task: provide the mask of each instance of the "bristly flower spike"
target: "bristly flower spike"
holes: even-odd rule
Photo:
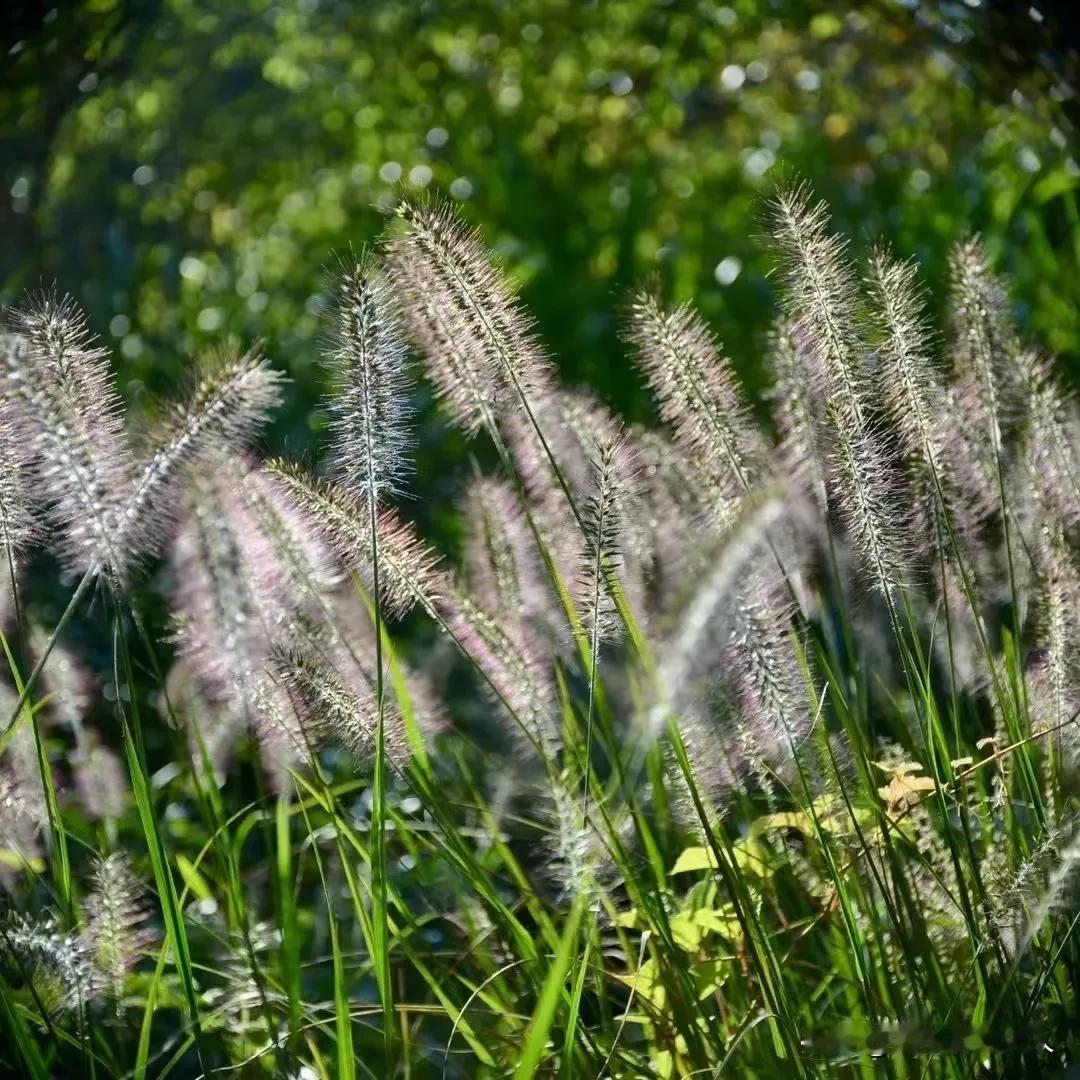
[[[100,979],[89,956],[82,934],[61,930],[52,912],[33,918],[19,914],[9,915],[0,929],[0,968],[29,982],[35,999],[50,1017],[56,1018],[79,1009],[100,990]]]
[[[596,442],[590,455],[592,486],[582,506],[582,514],[585,526],[585,549],[579,590],[582,601],[582,623],[593,650],[593,665],[600,645],[618,640],[622,636],[624,625],[618,607],[618,599],[631,589],[628,577],[629,555],[623,548],[628,528],[639,511],[639,492],[630,486],[636,471],[633,451],[621,429],[607,439]]]
[[[96,345],[83,316],[71,300],[47,294],[9,317],[13,333],[5,336],[1,346],[10,400],[16,403],[17,429],[33,452],[52,517],[60,529],[61,553],[77,572],[106,575],[122,586],[139,559],[153,552],[167,535],[181,477],[192,464],[220,452],[233,452],[256,432],[279,401],[281,378],[254,352],[236,359],[225,355],[203,363],[194,393],[186,403],[174,408],[141,465],[134,464],[124,425],[120,401],[114,389],[105,351]]]
[[[889,449],[871,422],[867,401],[871,388],[856,316],[858,294],[854,273],[846,256],[846,242],[830,233],[828,212],[823,203],[812,204],[808,188],[801,186],[778,194],[773,203],[775,237],[784,256],[785,302],[789,317],[802,325],[810,340],[804,358],[820,367],[811,380],[821,382],[825,398],[825,421],[833,436],[832,492],[866,571],[884,594],[906,581],[909,543],[905,535],[897,497],[897,479],[891,466]]]
[[[25,441],[20,436],[18,421],[11,403],[5,399],[0,399],[0,558],[11,558],[16,565],[18,557],[37,538],[38,528],[34,518],[34,508],[30,490],[32,464]],[[0,343],[0,351],[18,346],[13,341],[5,340]]]
[[[340,486],[316,480],[301,469],[287,462],[276,460],[267,464],[267,472],[277,479],[283,491],[315,522],[330,546],[345,565],[360,576],[370,588],[372,577],[372,537],[368,508]],[[412,528],[388,510],[381,510],[376,519],[382,609],[390,617],[403,616],[417,604],[431,613],[443,587],[442,576],[437,566],[437,557],[416,535]]]
[[[940,365],[933,359],[931,336],[923,310],[923,301],[914,263],[897,259],[882,247],[871,253],[868,285],[874,306],[873,325],[877,344],[883,405],[903,455],[913,467],[916,487],[925,507],[929,525],[939,523],[929,543],[942,543],[946,530],[941,517],[945,513],[952,528],[969,537],[994,510],[994,494],[980,480],[980,470],[959,433],[962,426],[947,395]]]
[[[687,606],[661,654],[655,683],[657,696],[645,716],[645,730],[652,739],[660,736],[670,716],[680,713],[701,694],[702,685],[712,676],[716,652],[716,625],[725,621],[731,601],[747,568],[768,550],[770,536],[784,520],[790,508],[782,496],[774,493],[744,514]]]
[[[439,605],[439,615],[460,648],[482,675],[498,706],[497,711],[509,733],[526,753],[536,753],[542,761],[554,762],[562,745],[561,725],[548,655],[528,628],[519,623],[504,627],[497,618],[482,609],[470,598],[455,590],[448,590]]]
[[[648,731],[657,736],[671,716],[677,717],[692,773],[715,799],[724,800],[748,768],[757,768],[764,784],[769,770],[790,765],[812,722],[805,679],[791,635],[793,609],[782,570],[770,553],[802,512],[799,497],[791,493],[785,499],[775,493],[747,511],[682,616],[679,625],[661,653],[656,696],[648,717]],[[718,711],[724,719],[720,724],[711,720]]]
[[[561,391],[538,395],[533,404],[533,423],[521,414],[509,414],[503,426],[516,469],[532,502],[532,515],[556,567],[572,591],[575,583],[581,584],[581,567],[589,562],[587,534],[593,531],[586,519],[585,504],[594,497],[596,476],[593,466],[597,447],[612,440],[629,443],[621,424],[606,407],[586,393]],[[642,515],[627,512],[622,518],[623,533],[618,540],[629,567],[648,564],[651,533]],[[610,462],[613,482],[617,482],[626,493],[639,487],[635,457],[628,452],[616,455]],[[543,442],[538,438],[537,427],[546,434]]]
[[[238,493],[247,511],[257,524],[260,542],[249,554],[252,569],[268,586],[272,578],[272,591],[288,601],[289,606],[314,617],[324,612],[326,599],[345,577],[338,561],[322,534],[319,526],[265,467],[257,466],[245,472],[238,485]]]
[[[154,940],[154,934],[147,924],[149,915],[143,887],[134,874],[127,857],[122,851],[97,860],[93,873],[93,888],[85,902],[86,927],[83,936],[86,953],[91,959],[105,988],[116,1004],[117,1010],[121,1009],[127,975]]]
[[[336,478],[365,504],[370,497],[376,503],[399,493],[408,467],[409,384],[400,315],[393,289],[372,255],[364,254],[356,263],[346,267],[338,280],[325,361],[337,392],[328,405],[331,416],[332,449]]]
[[[884,405],[899,436],[901,449],[910,458],[921,459],[925,466],[940,474],[942,467],[940,439],[933,425],[943,408],[941,375],[931,355],[929,338],[915,264],[895,259],[885,248],[877,248],[871,254],[869,262],[869,287],[873,302]]]
[[[834,476],[841,517],[866,570],[877,587],[886,594],[907,584],[911,549],[898,494],[898,478],[886,450],[875,432],[853,429],[845,424],[845,418],[839,410],[830,407],[828,415],[835,433]]]
[[[1080,526],[1080,416],[1075,403],[1054,379],[1051,364],[1043,360],[1032,360],[1027,380],[1027,394],[1028,430],[1026,434],[1028,477],[1034,494],[1049,519],[1057,519],[1070,530]]]
[[[1032,689],[1035,703],[1040,713],[1040,726],[1055,730],[1055,738],[1068,747],[1073,760],[1080,758],[1077,712],[1080,707],[1080,658],[1077,653],[1076,642],[1080,632],[1080,573],[1061,526],[1052,522],[1042,526],[1036,545],[1035,556],[1038,574],[1037,649]]]
[[[84,735],[82,746],[72,760],[76,789],[85,812],[90,820],[101,821],[120,818],[127,810],[130,800],[130,781],[126,769],[115,752],[101,743],[96,732],[88,731]]]
[[[1013,382],[1010,360],[1017,348],[1016,337],[1008,307],[1008,299],[1003,284],[994,274],[980,239],[975,237],[953,247],[949,257],[951,343],[958,381],[971,383],[982,414],[983,426],[989,431],[994,455],[1000,454]]]
[[[106,351],[97,344],[82,313],[68,296],[61,300],[51,292],[8,314],[8,330],[1,352],[8,398],[16,405],[19,432],[33,454],[48,514],[57,528],[60,553],[66,563],[79,574],[105,572],[122,581],[130,561],[120,539],[116,506],[118,494],[129,489],[132,472],[131,455],[125,432],[120,400],[114,388]]]
[[[218,708],[219,720],[210,731],[199,731],[213,765],[221,768],[231,748],[230,743],[248,723],[254,725],[264,760],[279,777],[282,760],[294,761],[298,747],[278,737],[283,729],[264,706],[261,684],[265,665],[275,642],[309,639],[324,622],[325,603],[341,577],[318,527],[275,478],[241,460],[239,477],[236,467],[197,471],[192,475],[184,522],[173,550],[178,585],[173,599],[178,619],[177,640],[187,668],[196,680],[185,696],[204,695]]]
[[[233,492],[223,470],[199,472],[193,476],[185,504],[185,518],[174,543],[173,560],[177,584],[172,603],[178,619],[177,641],[180,652],[212,704],[234,719],[252,720],[255,710],[255,694],[267,646],[267,629],[278,621],[270,596],[258,594],[253,568],[273,558],[268,550],[253,560],[252,546],[262,538],[253,518]],[[213,764],[219,768],[231,747],[223,745]]]
[[[460,426],[469,434],[493,423],[504,405],[516,397],[523,406],[550,382],[550,364],[535,340],[532,321],[485,249],[477,231],[466,226],[450,207],[438,204],[403,201],[397,211],[406,228],[388,246],[387,261],[402,297],[408,335],[423,353],[428,374]]]
[[[655,295],[643,290],[633,298],[626,334],[637,354],[638,364],[658,401],[661,417],[674,428],[676,439],[690,460],[700,462],[725,519],[730,520],[735,506],[765,469],[768,453],[764,438],[753,421],[728,362],[710,329],[691,305],[681,305],[666,312]]]
[[[195,387],[186,402],[171,407],[170,413],[156,436],[130,492],[120,493],[119,538],[135,559],[152,553],[167,539],[177,503],[177,491],[189,470],[198,463],[240,453],[262,429],[280,402],[284,377],[272,369],[255,349],[238,357],[226,352],[211,354],[200,363]]]
[[[805,352],[814,347],[805,326],[798,320],[791,320],[782,316],[777,321],[768,338],[768,361],[775,381],[770,393],[773,419],[780,441],[781,466],[786,474],[801,468],[806,470],[812,494],[823,513],[827,505],[827,466],[826,439],[822,427],[824,408],[819,364],[808,358]]]
[[[345,679],[333,666],[302,648],[274,649],[270,658],[269,671],[271,679],[284,692],[306,738],[315,744],[328,739],[344,747],[362,764],[370,761],[375,752],[378,717],[378,706],[373,689]],[[407,764],[409,749],[401,717],[388,703],[384,708],[384,745],[387,758],[399,765]]]
[[[828,207],[822,202],[813,203],[810,189],[804,184],[778,193],[773,200],[773,234],[783,257],[782,267],[786,309],[790,318],[798,323],[811,341],[803,356],[820,367],[820,380],[829,399],[837,403],[845,416],[860,426],[865,426],[866,371],[856,321],[857,284],[847,256],[847,241],[830,232]]]
[[[806,686],[791,637],[793,630],[793,606],[786,592],[778,567],[766,561],[755,567],[751,567],[734,600],[729,652],[729,676],[741,707],[741,722],[753,745],[763,750],[763,756],[770,757],[778,750],[782,758],[785,751],[794,749],[810,730],[810,713]]]
[[[463,503],[463,516],[467,524],[463,562],[469,590],[483,609],[505,620],[519,620],[528,624],[554,624],[556,620],[553,590],[545,577],[539,551],[529,529],[517,495],[508,481],[489,476],[479,476],[470,483]]]

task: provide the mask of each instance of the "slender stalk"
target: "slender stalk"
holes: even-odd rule
[[[372,870],[374,889],[374,917],[376,950],[378,954],[375,959],[383,1011],[383,1035],[387,1058],[387,1074],[392,1075],[395,1050],[395,1037],[393,1021],[393,996],[389,958],[389,944],[387,926],[387,871],[385,833],[385,810],[386,788],[384,681],[382,639],[382,627],[377,518],[375,492],[369,485],[368,502],[372,544],[372,574],[375,636],[376,724],[372,819]]]

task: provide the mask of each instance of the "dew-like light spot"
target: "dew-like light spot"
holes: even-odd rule
[[[200,284],[205,280],[207,269],[204,263],[199,259],[192,255],[186,255],[181,260],[179,266],[179,272],[184,279],[191,281],[196,284]]]
[[[909,182],[912,189],[917,192],[925,192],[931,185],[931,178],[929,173],[925,169],[918,168],[912,171]]]
[[[453,180],[449,187],[449,191],[452,197],[461,201],[469,199],[474,191],[474,186],[469,178],[462,176]]]
[[[200,329],[207,332],[211,332],[217,330],[223,325],[224,319],[224,314],[220,308],[211,306],[202,309],[197,318],[197,324]]]
[[[402,173],[402,167],[397,161],[387,161],[381,165],[378,175],[385,183],[393,184],[400,180]]]
[[[415,187],[425,187],[431,182],[433,175],[431,168],[425,164],[419,164],[412,167],[408,175],[408,180],[409,184]]]
[[[721,285],[726,286],[732,284],[738,277],[741,272],[742,266],[741,260],[734,256],[727,256],[718,263],[714,271],[715,280]]]
[[[723,87],[730,91],[735,91],[742,87],[746,79],[746,71],[742,66],[734,64],[729,64],[723,68],[720,76]]]

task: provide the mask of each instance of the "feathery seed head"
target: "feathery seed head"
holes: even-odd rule
[[[496,698],[496,710],[511,735],[527,753],[537,752],[553,760],[561,745],[561,725],[548,657],[533,635],[521,623],[506,628],[468,597],[456,591],[442,600],[441,612],[451,634],[464,652],[489,681],[486,686]]]
[[[677,694],[679,729],[695,781],[716,802],[721,813],[731,792],[752,772],[765,792],[772,792],[775,773],[787,771],[812,727],[812,705],[792,635],[794,610],[777,563],[769,560],[764,546],[749,559],[725,597],[719,600],[702,629],[701,654],[686,669],[691,680]],[[687,809],[686,817],[692,821],[697,816]],[[686,782],[676,774],[679,788]]]
[[[73,652],[62,643],[57,643],[50,653],[42,673],[42,678],[48,694],[47,710],[52,721],[66,726],[78,733],[94,699],[95,687],[93,677]],[[43,654],[48,638],[45,629],[36,623],[31,628],[29,639],[30,653],[37,658]]]
[[[631,302],[627,336],[636,351],[639,364],[658,402],[662,419],[673,426],[677,440],[688,456],[705,464],[725,503],[735,504],[765,469],[768,451],[764,438],[754,423],[730,367],[709,327],[692,307],[684,304],[666,312],[652,293],[640,291]]]
[[[274,561],[269,545],[260,542],[261,535],[249,511],[237,497],[231,480],[221,470],[194,475],[185,502],[186,515],[174,545],[173,560],[176,583],[172,606],[178,620],[177,645],[210,703],[250,716],[254,706],[254,695],[271,628],[281,620],[272,596],[260,595],[252,571],[251,548],[260,543],[259,561],[272,565]]]
[[[985,419],[974,374],[961,373],[946,387],[940,426],[946,434],[945,460],[948,467],[946,478],[954,493],[949,508],[957,515],[955,526],[968,534],[975,534],[983,523],[1000,514],[1000,496],[998,484],[998,462],[989,426]]]
[[[279,480],[283,488],[322,530],[327,542],[346,566],[361,577],[366,587],[371,588],[372,537],[369,510],[347,491],[333,484],[317,481],[295,466],[281,460],[268,463],[268,472]],[[380,511],[376,526],[380,575],[381,600],[385,614],[390,618],[403,616],[416,605],[431,611],[442,588],[441,574],[437,566],[437,557],[415,533],[413,529],[389,510]]]
[[[647,568],[651,609],[667,611],[683,592],[694,575],[703,569],[703,543],[695,539],[707,536],[711,511],[701,496],[692,468],[676,445],[661,432],[643,429],[634,430],[634,441],[639,450],[642,480],[642,512],[649,538],[645,547],[652,553]]]
[[[794,608],[787,596],[778,567],[763,563],[751,569],[735,596],[728,651],[729,676],[740,705],[742,722],[757,747],[775,747],[791,751],[809,732],[811,720],[807,691],[796,651],[792,641]]]
[[[35,476],[47,504],[48,514],[58,532],[56,540],[62,559],[77,572],[107,573],[119,582],[124,579],[131,557],[119,525],[118,501],[131,483],[131,457],[124,427],[120,400],[114,389],[106,351],[97,345],[83,315],[70,298],[47,293],[6,314],[9,332],[0,342],[0,354],[7,398],[13,405],[17,433],[35,459]]]
[[[575,500],[587,491],[591,482],[589,451],[593,444],[614,432],[617,423],[608,410],[585,393],[559,390],[539,395],[531,404],[532,412],[547,444],[546,452],[532,423],[522,413],[507,413],[503,419],[503,427],[518,472],[531,499],[539,506],[551,505],[570,522],[573,518],[565,496],[554,474],[552,458]]]
[[[338,674],[362,699],[376,693],[377,652],[375,645],[375,628],[371,613],[352,587],[339,588],[329,599],[325,619],[304,645],[308,652],[320,658]],[[402,663],[401,671],[410,709],[421,733],[432,733],[446,727],[446,717],[433,685],[427,676]],[[404,711],[394,681],[390,679],[383,687],[385,698],[400,714]]]
[[[1008,952],[1014,956],[1022,949],[1050,911],[1060,903],[1066,880],[1055,880],[1063,865],[1069,875],[1073,867],[1062,862],[1066,856],[1073,865],[1080,854],[1076,846],[1077,822],[1073,816],[1047,826],[1047,830],[1034,844],[1029,853],[1014,866],[999,868],[988,898],[989,916],[1001,934]]]
[[[279,596],[284,606],[314,616],[322,609],[324,598],[340,585],[345,576],[334,552],[324,537],[318,524],[279,479],[261,465],[242,472],[237,493],[258,527],[254,546],[246,552],[254,574],[263,584],[264,592]]]
[[[532,402],[532,412],[548,446],[544,448],[532,423],[518,413],[504,417],[504,428],[516,468],[533,503],[533,515],[557,568],[572,588],[582,565],[589,563],[588,540],[581,528],[587,525],[580,513],[596,491],[595,463],[596,447],[621,438],[623,427],[607,408],[586,393],[559,391],[540,395]],[[639,515],[629,514],[623,520],[624,530],[619,540],[625,553],[643,564],[648,561],[649,531]],[[611,462],[611,480],[627,492],[639,490],[640,481],[638,465],[628,453],[616,455]],[[569,490],[572,507],[562,484]]]
[[[254,727],[259,743],[260,755],[271,788],[279,793],[287,791],[292,785],[291,773],[308,761],[316,746],[316,736],[305,728],[296,702],[281,681],[275,677],[275,659],[279,650],[277,646],[270,646],[255,692]]]
[[[897,260],[880,247],[870,255],[869,286],[875,309],[872,322],[878,350],[879,373],[884,410],[897,440],[897,448],[911,465],[914,491],[922,507],[926,523],[920,546],[928,549],[947,548],[945,514],[954,531],[970,540],[995,507],[986,485],[978,481],[978,470],[948,396],[939,366],[931,357],[931,336],[924,316],[922,293],[914,263]]]
[[[42,826],[41,810],[39,794],[40,782],[35,788],[29,787],[17,770],[4,763],[0,768],[0,835],[3,839],[3,846],[16,865],[27,864],[41,854],[38,837]],[[9,884],[14,875],[7,860],[0,860],[0,884]]]
[[[1031,676],[1032,694],[1037,711],[1043,714],[1040,726],[1057,727],[1066,723],[1080,710],[1080,655],[1075,644],[1080,638],[1080,569],[1059,525],[1049,524],[1041,529],[1035,548],[1038,584],[1038,599],[1036,629],[1036,648]],[[1080,757],[1080,719],[1056,735],[1074,758]]]
[[[270,677],[283,689],[303,730],[312,742],[329,740],[343,746],[360,763],[370,762],[375,752],[378,714],[376,694],[373,689],[345,679],[334,667],[317,657],[298,649],[276,649],[270,658]],[[384,736],[387,758],[399,765],[408,764],[409,747],[400,715],[387,702],[384,707]]]
[[[266,763],[278,773],[297,756],[292,740],[279,737],[292,731],[287,718],[279,725],[263,691],[263,672],[275,641],[307,641],[318,637],[325,624],[326,604],[341,578],[332,553],[307,508],[282,481],[262,469],[244,467],[238,477],[222,469],[194,473],[188,495],[186,519],[175,544],[174,563],[178,584],[174,597],[179,649],[195,681],[188,694],[196,722],[200,721],[198,697],[203,694],[220,712],[212,731],[198,730],[215,766],[221,768],[242,728],[253,723]]]
[[[929,333],[923,309],[922,293],[914,263],[893,258],[887,250],[879,248],[870,253],[869,286],[874,308],[873,321],[885,409],[900,440],[900,446],[906,456],[922,461],[925,467],[941,472],[939,433],[934,429],[941,413],[942,377],[931,355]]]
[[[325,362],[335,385],[336,395],[330,402],[332,445],[336,478],[362,501],[372,498],[376,503],[399,492],[409,466],[407,455],[410,443],[408,424],[410,417],[406,355],[396,297],[381,268],[370,255],[363,255],[359,261],[346,267],[339,277]]]
[[[40,530],[35,518],[35,500],[31,497],[32,463],[27,443],[22,435],[14,404],[4,396],[0,396],[0,553],[14,561],[37,539]],[[17,345],[0,341],[0,351]]]
[[[483,426],[493,427],[495,419],[506,403],[533,395],[548,385],[550,364],[535,339],[532,321],[485,249],[477,231],[466,226],[452,209],[445,205],[403,201],[397,213],[406,228],[389,245],[386,258],[403,303],[407,334],[423,354],[428,375],[460,426],[470,435]]]
[[[93,873],[93,887],[85,902],[86,928],[83,935],[85,951],[96,969],[98,981],[121,1008],[128,972],[136,965],[142,952],[154,942],[155,934],[147,925],[149,914],[142,887],[123,852],[116,852],[96,861]]]
[[[855,546],[876,585],[887,592],[902,580],[907,553],[896,503],[897,478],[891,472],[890,448],[871,424],[868,410],[869,378],[856,312],[858,293],[853,271],[846,257],[846,243],[830,232],[825,204],[812,205],[808,189],[802,186],[779,194],[773,201],[774,233],[782,252],[788,315],[807,336],[809,346],[800,352],[805,359],[821,366],[815,377],[825,390],[825,423],[834,441],[830,465],[831,496],[836,499]],[[911,310],[905,310],[903,328],[912,336]]]
[[[905,526],[907,519],[900,496],[899,479],[882,439],[874,432],[846,426],[843,417],[832,413],[832,425],[836,434],[833,461],[832,492],[864,571],[876,587],[885,594],[907,583],[912,547],[910,535]]]
[[[241,452],[266,423],[271,412],[280,404],[283,379],[255,350],[238,357],[227,351],[203,359],[193,391],[183,404],[173,405],[142,464],[135,482],[123,498],[118,524],[125,544],[137,555],[151,554],[168,538],[179,488],[189,470],[199,462],[206,462]]]
[[[530,804],[545,832],[545,874],[557,886],[560,899],[565,902],[583,900],[590,908],[597,905],[602,864],[608,854],[603,838],[591,821],[584,818],[579,800],[567,784],[565,776],[560,776],[536,792]]]
[[[1012,420],[1018,406],[1016,373],[1012,361],[1018,347],[1005,288],[1001,280],[993,273],[980,238],[974,237],[955,246],[949,256],[951,348],[958,378],[970,378],[978,403],[983,429],[996,453],[1000,450],[1002,428]]]
[[[594,482],[581,507],[585,536],[585,551],[578,582],[583,624],[586,635],[597,645],[618,640],[625,629],[618,607],[618,596],[623,595],[628,603],[642,600],[641,563],[626,542],[632,543],[642,522],[639,482],[639,462],[624,433],[618,433],[593,446],[589,458]]]
[[[1032,492],[1047,516],[1058,519],[1069,530],[1080,528],[1080,414],[1076,404],[1054,380],[1051,363],[1034,357],[1029,366],[1026,391],[1028,426],[1026,434],[1026,455],[1027,477]]]
[[[706,687],[714,681],[716,657],[723,651],[731,624],[731,603],[741,579],[758,560],[768,558],[771,540],[784,532],[790,504],[786,495],[774,492],[747,511],[710,564],[710,572],[703,579],[681,615],[678,624],[661,650],[655,683],[656,695],[645,719],[646,733],[653,738],[660,737],[670,715],[679,715],[699,701]]]
[[[816,347],[803,322],[780,317],[768,339],[768,357],[775,384],[770,393],[774,423],[780,439],[779,453],[785,469],[801,468],[807,471],[810,488],[820,510],[825,513],[827,503],[828,433],[823,426],[825,390],[820,362],[808,355]]]
[[[100,821],[120,818],[127,811],[129,804],[129,787],[127,773],[118,756],[110,749],[101,743],[96,733],[88,732],[83,745],[73,760],[75,784],[83,808],[90,819]]]
[[[554,617],[551,590],[546,581],[534,539],[530,533],[516,494],[508,481],[482,476],[470,483],[464,502],[464,516],[467,523],[464,563],[467,585],[481,607],[501,617],[536,622],[548,621]]]
[[[6,771],[15,783],[24,813],[41,828],[48,827],[50,820],[48,806],[36,741],[32,727],[25,719],[21,719],[16,730],[10,735],[4,756]],[[17,698],[13,689],[5,685],[0,696],[0,712],[12,715]]]
[[[55,1018],[76,1010],[98,992],[100,981],[81,935],[60,929],[54,916],[50,913],[33,919],[19,914],[9,916],[0,933],[0,964],[10,985],[22,985],[26,979],[31,984],[36,996],[49,1016]]]
[[[856,308],[858,293],[855,276],[847,256],[847,241],[830,232],[828,207],[822,202],[814,203],[808,186],[801,185],[777,193],[772,202],[773,235],[782,255],[782,279],[785,285],[784,304],[789,318],[797,320],[813,344],[803,355],[820,366],[819,375],[828,395],[847,421],[863,425],[867,374],[857,325]]]

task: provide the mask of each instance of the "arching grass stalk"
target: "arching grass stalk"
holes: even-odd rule
[[[389,1069],[394,1061],[395,1032],[393,1021],[393,1000],[389,956],[389,939],[387,929],[387,874],[385,824],[386,794],[386,757],[384,678],[382,640],[382,610],[379,571],[379,554],[375,496],[372,489],[368,498],[370,524],[375,638],[376,720],[372,817],[372,854],[374,943],[376,972],[384,1013],[383,1029]]]

